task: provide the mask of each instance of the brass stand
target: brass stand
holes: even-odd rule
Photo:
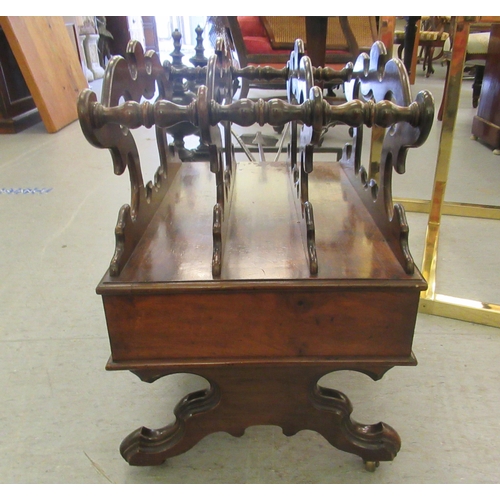
[[[454,21],[453,46],[449,70],[447,76],[440,141],[433,189],[432,200],[399,200],[408,211],[424,212],[429,213],[422,269],[422,273],[428,284],[428,289],[421,294],[420,307],[421,312],[500,328],[500,305],[443,295],[436,293],[436,273],[439,236],[442,214],[496,219],[500,219],[500,207],[459,203],[446,203],[444,199],[449,170],[453,141],[453,135],[458,108],[470,24],[477,18],[463,17],[456,17]]]

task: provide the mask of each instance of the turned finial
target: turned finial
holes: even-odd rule
[[[197,35],[196,40],[197,43],[195,49],[195,55],[188,60],[196,67],[203,67],[207,65],[208,60],[204,55],[203,38],[202,36],[203,30],[199,24],[195,30]]]
[[[181,43],[182,35],[178,29],[176,29],[172,34],[174,45],[174,50],[170,55],[172,58],[172,65],[176,68],[183,68],[184,64],[182,63],[182,59],[184,55],[181,51]]]

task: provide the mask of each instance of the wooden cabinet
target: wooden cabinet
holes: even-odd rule
[[[2,28],[0,26],[0,133],[16,133],[40,121],[41,119],[30,92]]]
[[[113,40],[110,41],[110,50],[113,55],[120,55],[125,57],[128,42],[131,40],[139,40],[145,50],[154,50],[159,53],[159,48],[155,16],[106,16],[107,29],[113,36]]]
[[[88,83],[85,77],[76,51],[69,36],[62,16],[0,16],[0,23],[13,55],[18,65],[18,75],[22,75],[48,133],[54,133],[77,119],[77,112],[76,103],[77,97],[82,90],[88,87]],[[19,92],[22,101],[22,95],[26,96],[26,87],[21,86]],[[11,102],[16,100],[10,98]]]
[[[477,115],[473,118],[472,134],[481,141],[494,148],[496,154],[500,154],[500,24],[494,24],[492,28],[489,44],[480,98]]]

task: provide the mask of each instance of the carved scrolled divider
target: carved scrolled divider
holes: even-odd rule
[[[353,79],[345,84],[347,100],[361,100],[374,103],[389,102],[409,110],[413,108],[414,120],[405,120],[392,124],[385,133],[380,160],[380,172],[368,172],[361,164],[361,151],[363,136],[363,126],[355,127],[353,134],[353,144],[345,147],[340,163],[346,167],[346,171],[358,193],[407,274],[413,274],[415,266],[408,244],[408,226],[403,206],[392,202],[392,172],[393,168],[399,173],[404,173],[406,157],[409,148],[417,147],[424,143],[430,131],[434,116],[434,99],[428,91],[420,91],[412,102],[408,75],[402,62],[398,59],[387,60],[387,52],[382,42],[376,42],[372,47],[369,55],[362,53],[355,62],[353,72]]]
[[[290,104],[278,99],[253,101],[246,99],[229,104],[219,104],[214,99],[208,100],[208,90],[206,86],[200,86],[197,97],[190,105],[184,106],[163,100],[154,103],[146,102],[140,103],[131,101],[119,106],[110,108],[92,101],[87,102],[87,115],[95,130],[108,127],[111,123],[126,128],[136,128],[141,126],[166,128],[177,123],[187,121],[199,127],[212,143],[213,148],[212,169],[215,173],[223,172],[222,152],[217,145],[220,140],[220,131],[216,127],[217,123],[230,122],[243,126],[249,126],[255,123],[268,123],[274,126],[279,126],[291,121],[299,122],[310,128],[322,126],[328,127],[339,123],[343,123],[353,127],[372,126],[390,127],[394,125],[406,124],[412,127],[418,127],[428,111],[428,102],[421,100],[412,103],[408,106],[398,106],[390,101],[384,100],[379,102],[355,100],[338,106],[332,106],[322,99],[317,87],[311,87],[308,100],[301,104]],[[390,191],[379,197],[378,190],[373,190],[374,182],[368,183],[360,166],[357,175],[354,168],[348,173],[357,184],[362,197],[369,191],[370,196],[368,200],[373,205],[368,207],[382,231],[386,229],[383,225],[387,220],[386,210],[383,204],[381,208],[375,204],[390,198]],[[218,218],[213,221],[219,225],[219,233],[214,232],[214,256],[222,247],[222,211],[227,202],[227,196],[231,187],[227,182],[231,177],[224,176],[218,179],[218,200],[216,207]],[[299,194],[305,200],[307,184],[303,182]],[[354,155],[349,160],[354,164]],[[303,162],[300,168],[305,171]]]
[[[133,104],[138,103],[144,98],[152,99],[158,89],[158,102],[166,102],[173,97],[174,83],[188,74],[194,79],[204,78],[207,84],[199,94],[198,106],[207,108],[211,101],[223,103],[231,103],[231,62],[222,41],[218,39],[215,53],[207,68],[191,68],[187,71],[180,71],[167,62],[162,66],[156,53],[152,51],[144,52],[140,43],[133,41],[128,44],[126,57],[115,56],[109,63],[104,76],[101,103],[97,104],[96,94],[88,89],[82,92],[78,101],[78,112],[83,133],[89,142],[96,147],[110,150],[116,175],[121,175],[128,168],[131,185],[131,202],[120,209],[115,230],[115,251],[109,267],[110,276],[118,276],[164,197],[170,181],[169,168],[177,171],[181,163],[173,147],[169,147],[167,140],[168,127],[145,121],[140,124],[149,127],[155,125],[160,164],[154,178],[154,182],[144,183],[137,146],[128,128],[138,128],[127,124],[127,119],[96,122],[95,109],[126,109],[125,114],[132,114]],[[222,158],[223,144],[218,126],[202,120],[208,113],[201,113],[201,121],[196,120],[194,130],[199,126],[202,139],[211,149],[211,167],[216,176],[217,202],[214,211],[214,247],[213,276],[219,276],[222,250],[222,235],[228,216],[228,208],[224,209],[230,198],[235,161],[231,142],[230,122],[225,123],[224,144],[227,144],[224,162]],[[183,120],[173,120],[170,126],[178,124]],[[125,105],[119,104],[123,98]]]
[[[149,223],[167,189],[167,158],[170,167],[181,164],[167,144],[165,130],[181,122],[187,122],[198,128],[203,141],[209,148],[211,169],[216,179],[216,202],[213,213],[213,248],[212,273],[215,278],[220,276],[235,168],[234,152],[231,142],[231,122],[245,127],[253,124],[281,126],[289,122],[294,123],[289,151],[289,163],[292,182],[296,190],[297,206],[304,228],[305,241],[311,275],[317,274],[318,266],[314,238],[315,227],[312,207],[308,198],[308,175],[313,171],[313,148],[319,141],[323,130],[340,122],[355,128],[353,144],[345,148],[341,162],[363,201],[407,273],[412,275],[414,267],[407,240],[407,227],[403,209],[398,205],[392,207],[391,179],[392,167],[403,173],[407,149],[425,142],[433,121],[433,98],[428,92],[420,92],[415,101],[411,101],[407,74],[401,62],[396,60],[385,62],[385,47],[375,43],[369,57],[365,54],[359,57],[352,71],[352,80],[346,84],[350,102],[332,107],[323,97],[321,88],[314,86],[314,69],[303,52],[303,43],[298,40],[288,65],[288,102],[277,99],[252,101],[248,99],[232,102],[232,64],[221,40],[206,68],[206,84],[199,87],[197,97],[188,105],[180,105],[161,98],[156,101],[139,103],[142,96],[149,98],[154,94],[155,84],[161,87],[161,95],[171,95],[172,73],[160,65],[157,56],[150,51],[144,55],[139,44],[131,44],[127,60],[118,57],[111,61],[106,74],[102,103],[98,103],[93,92],[85,91],[81,94],[78,105],[82,128],[89,142],[98,147],[110,149],[116,173],[121,175],[128,166],[132,188],[132,202],[121,209],[116,229],[116,250],[110,268],[110,276],[117,276]],[[156,126],[161,164],[153,183],[144,188],[137,149],[129,128]],[[360,164],[363,126],[388,128],[382,150],[382,168],[379,185]],[[128,101],[121,105],[117,104],[122,96]],[[296,127],[300,122],[301,130],[299,135]],[[220,131],[219,124],[223,125],[224,135]],[[300,166],[296,160],[300,152]]]
[[[215,54],[210,57],[207,65],[206,86],[206,94],[202,92],[197,95],[202,98],[200,109],[202,109],[200,124],[201,138],[209,147],[210,162],[211,170],[216,176],[216,203],[213,210],[213,223],[212,227],[213,239],[212,274],[214,278],[220,277],[231,203],[236,165],[231,137],[231,121],[222,119],[220,123],[223,129],[222,135],[218,123],[212,124],[207,120],[210,103],[225,104],[232,104],[232,77],[231,73],[232,63],[231,56],[221,37],[216,41]]]
[[[168,146],[165,134],[159,128],[156,133],[160,162],[153,181],[144,186],[138,151],[135,141],[127,127],[117,123],[109,122],[100,127],[96,127],[89,110],[97,104],[97,98],[94,92],[86,88],[80,95],[77,106],[82,131],[89,142],[96,147],[110,150],[115,174],[120,175],[128,168],[131,185],[131,202],[120,209],[115,230],[115,251],[110,264],[109,271],[111,276],[118,276],[157,209],[167,190],[170,168],[180,167],[180,161]],[[140,43],[133,41],[127,45],[126,58],[117,55],[110,60],[104,75],[101,100],[101,105],[111,109],[119,105],[120,100],[140,102],[142,98],[150,99],[154,97],[157,84],[161,94],[169,95],[171,83],[161,65],[157,54],[153,51],[144,52]]]
[[[323,127],[323,121],[320,113],[316,109],[315,118],[311,124],[302,123],[299,134],[297,120],[291,122],[291,140],[288,152],[288,162],[294,190],[294,200],[301,225],[301,233],[304,241],[309,263],[309,271],[311,275],[318,275],[318,263],[315,239],[315,232],[314,213],[312,204],[309,200],[308,176],[313,170],[313,154],[314,146],[318,145]],[[312,108],[321,108],[323,104],[322,90],[318,87],[314,87],[314,70],[310,58],[305,55],[304,43],[300,39],[295,41],[294,47],[287,65],[289,72],[287,83],[287,95],[289,103],[303,104],[310,101]],[[298,155],[301,159],[298,165]]]

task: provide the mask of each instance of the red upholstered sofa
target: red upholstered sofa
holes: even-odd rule
[[[234,46],[240,66],[265,65],[277,68],[285,66],[289,58],[295,39],[300,38],[305,42],[307,52],[307,44],[305,22],[305,16],[295,16],[291,17],[279,16],[229,16],[223,19]],[[337,69],[343,68],[347,62],[354,61],[361,52],[370,50],[371,45],[377,40],[377,25],[375,16],[330,16],[328,20],[325,61],[325,65]],[[242,81],[241,97],[246,97],[248,93],[250,84],[259,88],[269,87],[265,82],[254,82]]]

